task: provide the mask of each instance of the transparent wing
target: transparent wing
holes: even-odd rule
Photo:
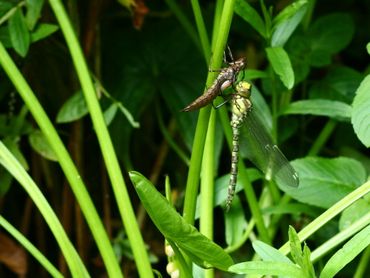
[[[261,125],[253,109],[252,109],[246,118],[242,128],[243,132],[240,141],[241,146],[246,142],[247,153],[247,157],[264,173],[267,180],[274,180],[281,186],[297,187],[299,183],[298,175],[287,159],[277,146],[273,142],[270,136],[265,129],[263,125]]]

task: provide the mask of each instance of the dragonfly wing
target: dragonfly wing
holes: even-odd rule
[[[273,142],[263,125],[260,124],[256,114],[252,109],[246,118],[243,128],[243,138],[240,139],[242,145],[245,140],[248,149],[247,156],[265,175],[266,180],[274,180],[281,186],[297,187],[299,183],[298,175],[287,159],[277,146]]]

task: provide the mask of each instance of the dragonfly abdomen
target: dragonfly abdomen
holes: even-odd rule
[[[231,102],[232,106],[232,118],[230,123],[232,128],[232,142],[231,165],[230,177],[228,189],[228,194],[226,202],[226,210],[229,210],[235,193],[235,189],[237,181],[238,168],[239,154],[239,137],[240,129],[252,106],[252,105],[249,99],[250,95],[250,91],[251,85],[246,82],[239,82],[236,88],[237,92],[233,94]]]

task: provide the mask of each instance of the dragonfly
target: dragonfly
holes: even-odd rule
[[[187,106],[180,111],[187,112],[192,111],[200,108],[205,106],[213,101],[218,95],[222,94],[223,91],[231,86],[233,86],[237,79],[239,72],[243,70],[246,65],[246,61],[245,56],[235,61],[233,59],[230,49],[229,50],[229,55],[232,61],[227,63],[226,59],[226,55],[224,55],[224,63],[229,65],[227,67],[219,69],[209,70],[212,72],[219,72],[218,76],[213,83],[204,93],[204,94],[199,97]]]
[[[251,149],[251,155],[249,158],[265,175],[265,179],[269,181],[274,180],[279,184],[283,184],[292,187],[298,187],[299,183],[299,176],[279,148],[273,142],[271,137],[259,121],[255,113],[251,100],[251,83],[244,81],[240,81],[236,86],[235,91],[231,97],[231,112],[232,142],[231,163],[230,178],[228,188],[228,195],[226,201],[226,212],[230,209],[234,195],[237,181],[239,154],[239,140],[241,127],[245,126],[248,131],[243,133],[243,137],[248,141],[248,145]]]

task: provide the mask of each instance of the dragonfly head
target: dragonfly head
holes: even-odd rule
[[[243,57],[241,58],[240,58],[232,63],[236,70],[239,71],[243,70],[246,66],[246,59],[247,58]]]

